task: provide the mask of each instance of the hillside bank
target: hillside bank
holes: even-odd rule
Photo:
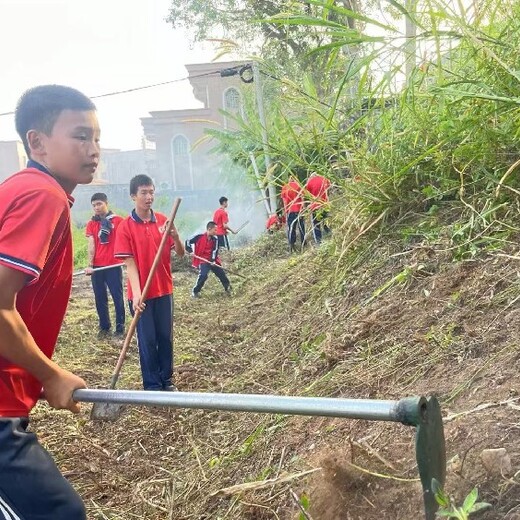
[[[433,246],[419,240],[401,241],[377,236],[340,257],[332,251],[333,242],[288,257],[282,235],[263,238],[249,248],[232,253],[224,262],[249,279],[233,277],[234,297],[224,298],[217,280],[209,280],[200,301],[188,297],[195,277],[181,261],[175,273],[175,349],[178,387],[185,391],[231,392],[394,399],[417,394],[435,394],[440,398],[444,416],[449,468],[446,489],[459,503],[476,484],[482,498],[494,506],[480,518],[513,520],[520,512],[520,497],[519,386],[520,279],[518,261],[504,256],[515,252],[491,253],[468,261],[452,262],[449,247]],[[33,427],[83,497],[92,519],[294,519],[301,515],[295,496],[315,519],[420,519],[423,505],[414,454],[413,429],[398,425],[365,421],[220,412],[129,408],[116,423],[90,422],[88,405],[78,418],[40,405],[35,412]],[[95,312],[88,280],[77,280],[58,351],[59,362],[86,378],[91,387],[107,387],[121,343],[96,339]],[[482,449],[504,447],[511,457],[513,469],[510,475],[489,475],[479,458]],[[119,388],[141,388],[135,345],[123,368]],[[291,477],[260,489],[223,495],[219,490],[238,484]],[[300,477],[294,476],[314,468],[316,472]],[[479,404],[493,405],[475,411]]]

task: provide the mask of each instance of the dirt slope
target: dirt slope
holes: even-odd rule
[[[345,271],[342,260],[330,260],[329,246],[287,258],[281,236],[227,257],[227,264],[250,279],[233,278],[235,295],[225,299],[216,279],[210,279],[200,301],[188,297],[195,276],[183,265],[175,273],[175,347],[178,387],[183,390],[381,398],[394,399],[417,394],[437,394],[442,403],[449,460],[453,458],[446,487],[458,502],[477,484],[482,499],[494,504],[481,518],[518,520],[520,513],[520,387],[518,376],[520,317],[520,279],[516,261],[499,255],[457,264],[446,261],[446,254],[418,244],[408,249],[383,243],[358,253],[357,267]],[[41,406],[35,411],[33,427],[85,500],[91,519],[291,519],[299,517],[298,501],[307,507],[309,519],[421,519],[422,506],[414,455],[413,429],[398,425],[363,421],[217,412],[131,408],[116,423],[91,423],[87,405],[79,418]],[[95,314],[88,281],[78,279],[57,354],[60,363],[84,376],[92,387],[107,386],[121,343],[97,340]],[[484,448],[506,447],[512,462],[511,474],[490,477],[478,457]],[[135,346],[124,366],[119,388],[141,388]],[[224,496],[216,492],[230,486],[267,479],[280,479],[260,489]],[[453,418],[448,416],[473,410],[482,403],[494,405]],[[332,287],[332,274],[345,273]]]

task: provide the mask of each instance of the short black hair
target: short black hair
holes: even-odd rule
[[[217,224],[213,221],[209,221],[206,226],[207,231],[208,230],[213,228],[217,226]]]
[[[31,130],[39,130],[47,135],[51,135],[54,126],[61,112],[65,110],[86,111],[92,111],[96,110],[94,103],[85,95],[79,91],[70,87],[59,85],[42,85],[27,90],[21,97],[18,102],[15,113],[15,121],[16,129],[22,141],[27,154],[30,158],[30,151],[27,139],[27,133]]]
[[[142,186],[154,186],[153,180],[148,176],[144,174],[140,174],[133,177],[130,181],[130,195],[136,195],[139,187]]]
[[[228,198],[224,196],[223,196],[219,198],[219,202],[222,206],[222,204],[228,201]]]
[[[101,192],[97,192],[99,193],[94,193],[91,198],[91,203],[95,201],[101,201],[106,203],[108,202],[108,198],[106,194]]]

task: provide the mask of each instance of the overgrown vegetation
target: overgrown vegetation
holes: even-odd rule
[[[393,1],[385,14],[387,23],[370,8],[363,17],[335,2],[311,1],[312,13],[303,15],[299,3],[284,5],[285,11],[272,16],[268,21],[286,29],[295,26],[329,36],[307,52],[311,56],[327,55],[326,64],[318,60],[313,64],[320,70],[295,78],[277,76],[267,58],[261,64],[268,101],[268,146],[274,165],[264,178],[264,182],[283,183],[290,172],[303,179],[314,170],[334,180],[337,221],[347,236],[336,253],[343,257],[344,246],[370,227],[373,233],[397,224],[430,242],[447,236],[455,258],[470,258],[480,251],[501,248],[518,226],[518,182],[516,173],[520,124],[519,80],[515,50],[520,42],[519,6],[517,2],[504,1],[467,4],[448,0],[426,0],[415,3],[415,11],[408,13],[403,5]],[[264,172],[261,132],[253,101],[246,94],[245,117],[235,116],[238,131],[210,130],[210,135],[218,141],[217,149],[249,169],[252,176],[251,152]],[[404,40],[402,30],[403,17],[411,18],[418,28],[412,49],[417,55],[409,76],[405,77],[406,62],[410,59],[410,39]],[[331,13],[335,13],[338,19],[331,22]],[[347,18],[355,24],[340,21]]]

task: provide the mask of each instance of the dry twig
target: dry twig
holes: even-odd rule
[[[308,475],[321,470],[323,468],[319,467],[296,474],[287,475],[282,477],[253,482],[248,482],[224,488],[210,494],[210,496],[222,495],[227,496],[247,491],[258,490],[277,484],[285,483]]]

